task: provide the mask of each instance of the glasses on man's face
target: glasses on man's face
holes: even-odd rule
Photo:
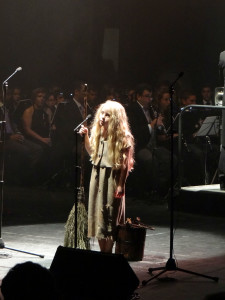
[[[151,95],[149,94],[145,94],[147,95],[142,95],[142,97],[149,98],[151,98]]]

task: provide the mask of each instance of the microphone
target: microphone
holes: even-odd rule
[[[18,67],[16,70],[16,72],[23,70],[22,69],[22,67]]]
[[[17,72],[22,70],[22,67],[18,67],[7,79],[3,81],[3,85],[7,85],[7,81],[17,73]]]
[[[76,128],[75,127],[73,131],[75,132],[76,131],[80,128],[78,127],[82,127],[80,126],[85,122],[90,118],[91,118],[92,115],[90,114],[79,124]]]

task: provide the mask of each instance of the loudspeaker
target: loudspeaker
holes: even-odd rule
[[[67,299],[92,300],[96,299],[113,300],[111,299],[123,300],[130,299],[130,297],[139,284],[139,280],[123,255],[119,254],[111,254],[88,250],[75,249],[59,246],[56,252],[49,270],[53,275],[60,293],[63,295],[63,299]]]

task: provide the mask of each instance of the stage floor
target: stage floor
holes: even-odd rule
[[[203,299],[208,294],[225,291],[225,223],[222,217],[211,216],[174,211],[173,256],[178,267],[202,274],[220,278],[218,283],[205,278],[177,271],[167,272],[152,281],[145,286],[141,286],[137,290],[142,300],[156,300],[161,299],[170,300],[198,300]],[[63,244],[65,222],[73,203],[73,195],[58,191],[52,192],[36,189],[21,189],[10,187],[5,189],[5,208],[2,231],[2,238],[6,247],[17,249],[37,254],[44,255],[44,258],[14,251],[4,248],[0,250],[0,278],[3,278],[10,268],[16,264],[28,261],[33,261],[49,268],[58,246]],[[155,196],[144,199],[127,197],[126,202],[126,216],[133,218],[139,216],[144,223],[152,226],[156,230],[147,230],[145,245],[144,257],[142,261],[129,262],[140,281],[149,279],[148,268],[163,266],[164,267],[170,256],[170,218],[171,214],[166,201],[160,201]],[[92,250],[98,250],[98,243],[94,239],[91,243]]]
[[[220,291],[225,291],[225,245],[224,232],[225,228],[223,220],[217,218],[213,219],[199,217],[198,221],[194,216],[181,216],[180,223],[181,228],[176,229],[174,237],[174,256],[177,261],[177,265],[182,268],[211,276],[219,277],[219,283],[200,277],[179,272],[167,272],[157,279],[155,279],[146,286],[140,287],[137,291],[142,299],[193,299],[203,299],[208,294]],[[52,224],[42,224],[10,226],[3,227],[2,236],[6,247],[17,249],[38,254],[44,255],[44,258],[5,249],[0,249],[0,277],[3,278],[10,268],[16,264],[28,261],[33,261],[49,268],[58,246],[63,245],[64,231],[64,223],[54,223]],[[155,231],[147,230],[144,257],[142,261],[134,262],[129,262],[132,268],[141,281],[150,278],[147,272],[149,267],[153,267],[164,266],[169,257],[170,230],[168,226],[163,226],[155,224]],[[91,241],[92,250],[99,250],[96,241]],[[194,222],[187,229],[187,217]],[[172,278],[177,279],[174,281],[168,281]]]

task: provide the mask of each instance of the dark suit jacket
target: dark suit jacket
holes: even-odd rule
[[[56,128],[56,130],[54,134],[54,143],[59,144],[57,143],[62,143],[65,147],[69,147],[69,148],[73,147],[75,138],[74,128],[78,125],[83,121],[83,119],[80,112],[78,107],[75,102],[72,100],[68,102],[59,103],[57,108],[53,122]]]
[[[129,121],[132,133],[134,137],[135,141],[135,149],[136,153],[140,150],[147,147],[148,144],[150,140],[151,136],[148,125],[148,122],[142,109],[139,104],[140,103],[134,102],[129,105],[126,109],[127,114]]]

